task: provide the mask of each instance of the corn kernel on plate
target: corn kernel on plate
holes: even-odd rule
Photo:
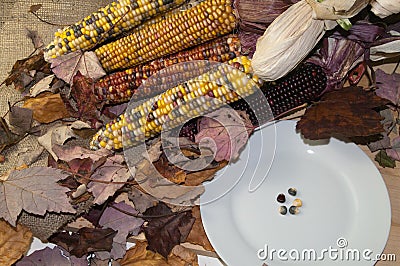
[[[260,265],[264,262],[268,265],[375,265],[374,257],[381,253],[387,241],[391,222],[391,210],[387,189],[379,172],[367,156],[354,143],[345,143],[331,138],[329,142],[306,142],[295,132],[295,121],[281,121],[276,124],[276,148],[275,157],[269,169],[269,162],[271,155],[267,153],[259,158],[257,154],[251,153],[252,149],[274,150],[275,128],[269,126],[255,132],[243,153],[253,154],[245,163],[240,161],[230,165],[216,175],[216,179],[221,180],[221,174],[228,181],[233,178],[241,178],[237,185],[228,193],[216,200],[208,203],[208,195],[214,194],[224,184],[220,181],[217,188],[207,184],[205,192],[201,197],[201,208],[203,224],[211,243],[219,255],[229,266]],[[301,198],[302,204],[299,213],[282,215],[279,211],[279,207],[286,204],[288,209],[294,198]],[[266,173],[267,177],[258,189],[253,192],[249,190],[249,183]],[[286,193],[286,203],[282,204],[277,202],[276,198],[279,193]],[[336,249],[338,257],[330,256],[327,250],[324,254],[324,249]],[[296,197],[290,196],[287,192],[292,186],[297,189]],[[315,256],[309,253],[311,248],[315,251]],[[359,251],[360,259],[355,256]],[[280,248],[284,251],[278,255]]]

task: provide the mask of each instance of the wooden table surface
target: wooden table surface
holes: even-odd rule
[[[385,249],[383,253],[386,254],[395,254],[398,261],[379,261],[375,266],[389,266],[400,265],[400,164],[397,162],[397,167],[393,169],[380,167],[377,162],[374,161],[374,154],[372,154],[366,146],[359,146],[374,162],[382,175],[385,182],[388,190],[391,203],[392,215],[392,223],[389,238]],[[376,218],[379,219],[379,217]]]

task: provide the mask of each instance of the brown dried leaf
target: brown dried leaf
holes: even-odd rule
[[[27,33],[27,37],[30,38],[35,49],[37,49],[41,48],[44,44],[44,43],[42,39],[39,35],[37,31],[33,30],[26,29]]]
[[[12,69],[10,74],[4,82],[8,86],[14,84],[15,88],[19,91],[23,91],[26,86],[33,80],[30,75],[30,71],[34,70],[37,72],[42,72],[45,74],[51,74],[50,64],[45,61],[43,55],[43,51],[39,51],[41,52],[37,54],[24,59],[16,61]]]
[[[37,121],[41,123],[50,123],[57,120],[64,118],[70,117],[68,112],[60,95],[61,94],[44,93],[34,98],[27,99],[22,107],[33,110],[33,118]]]
[[[192,208],[192,214],[195,219],[195,221],[186,241],[191,243],[194,244],[202,246],[205,249],[210,251],[214,251],[214,249],[209,241],[204,229],[202,222],[200,210],[199,206],[196,206]]]
[[[50,238],[49,241],[53,242],[67,250],[70,254],[75,256],[80,257],[90,252],[101,251],[110,251],[112,247],[113,241],[113,237],[118,233],[110,228],[105,229],[89,228],[85,227],[80,229],[79,229],[77,233],[61,232],[57,233]]]
[[[33,112],[31,109],[23,108],[17,106],[13,106],[10,110],[9,115],[9,121],[10,125],[14,127],[15,131],[20,135],[22,135],[28,132],[31,128],[33,116]]]
[[[28,228],[19,224],[15,227],[10,226],[6,221],[0,220],[0,265],[11,265],[24,255],[29,249],[31,243],[33,239],[33,236],[31,232]]]
[[[6,123],[5,119],[4,119],[0,117],[0,152],[6,147],[13,144],[19,139],[17,135],[13,134],[10,130],[7,123]]]
[[[176,245],[173,249],[171,253],[168,258],[168,265],[176,266],[180,265],[185,266],[199,266],[197,254],[193,251],[186,248],[181,245]]]
[[[144,231],[149,245],[149,249],[162,255],[166,258],[174,247],[185,241],[190,231],[195,220],[190,212],[173,213],[170,208],[163,203],[160,203],[156,206],[150,208],[143,214],[147,216],[161,216],[163,217],[149,219],[147,226],[144,227]]]
[[[382,117],[373,109],[382,106],[389,102],[377,96],[372,92],[367,92],[359,87],[348,87],[341,90],[330,92],[322,96],[321,100],[307,109],[303,117],[297,124],[297,130],[301,132],[305,138],[313,140],[326,139],[331,137],[344,138],[365,137],[380,134],[384,131],[381,121]]]
[[[227,161],[223,161],[218,163],[213,167],[215,168],[211,168],[204,170],[187,174],[186,176],[185,185],[190,186],[197,186],[201,184],[205,181],[207,181],[212,180],[217,172],[221,169],[225,167],[228,163]]]
[[[147,243],[145,242],[136,242],[136,245],[127,251],[124,257],[119,262],[121,266],[166,266],[170,265],[166,262],[165,258],[158,254],[146,249],[147,247]]]

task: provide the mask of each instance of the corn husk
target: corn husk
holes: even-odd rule
[[[369,4],[372,0],[347,0],[343,1],[333,0],[325,0],[321,2],[317,2],[316,0],[306,0],[313,8],[313,19],[334,20],[345,19],[353,17],[357,14]]]
[[[372,12],[379,17],[382,18],[395,14],[400,13],[400,0],[373,0],[371,3],[372,8],[371,9]]]
[[[323,20],[316,20],[312,18],[313,14],[313,9],[306,1],[301,1],[293,5],[272,22],[263,35],[258,39],[255,52],[253,56],[252,64],[254,71],[258,76],[267,81],[272,81],[284,76],[302,61],[314,47],[323,36],[325,32],[325,24]]]

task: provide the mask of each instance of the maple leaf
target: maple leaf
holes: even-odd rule
[[[41,94],[34,98],[30,98],[25,101],[23,107],[33,110],[33,118],[37,121],[41,123],[50,123],[57,120],[64,118],[70,117],[68,112],[64,105],[64,103],[60,95],[61,94],[55,94],[48,92]]]
[[[79,258],[90,252],[101,251],[110,251],[112,247],[113,241],[113,237],[118,233],[110,228],[105,229],[91,228],[83,227],[76,232],[71,234],[68,232],[60,232],[53,235],[49,240],[50,241],[62,247],[67,250],[70,254],[78,257]]]
[[[359,87],[348,87],[341,90],[330,92],[323,95],[320,101],[316,103],[306,110],[305,114],[297,124],[296,129],[302,133],[305,138],[313,140],[326,139],[331,137],[342,138],[364,137],[376,135],[385,132],[381,123],[382,117],[373,109],[387,104],[387,101],[377,96],[372,92],[367,92]]]
[[[74,117],[80,118],[82,120],[93,120],[97,121],[100,116],[100,112],[97,110],[102,108],[102,104],[98,102],[100,101],[94,96],[93,89],[94,84],[93,79],[86,77],[79,72],[73,77],[74,83],[71,87],[71,96],[76,100],[77,111],[70,108],[69,109],[71,113]]]
[[[30,232],[28,228],[19,224],[15,227],[11,227],[6,221],[0,220],[0,265],[11,265],[15,262],[21,257],[28,251],[32,241],[33,237],[32,233]]]
[[[163,216],[161,217],[148,219],[148,224],[143,228],[149,245],[149,249],[162,255],[167,258],[170,253],[175,246],[185,241],[190,231],[195,220],[192,216],[191,212],[189,211],[178,213],[173,213],[169,207],[163,203],[159,203],[157,206],[149,208],[144,214],[146,216]]]
[[[377,69],[375,73],[376,75],[376,80],[378,88],[375,93],[380,97],[390,100],[394,105],[399,106],[400,104],[400,74],[396,73],[390,74],[385,73],[382,69]]]
[[[95,197],[94,204],[102,204],[119,189],[123,186],[126,181],[131,177],[131,173],[127,167],[124,163],[124,157],[121,155],[115,155],[115,156],[107,158],[107,160],[102,166],[98,167],[91,177],[93,181],[88,184],[88,189],[93,195]],[[112,182],[119,182],[113,184]]]
[[[127,213],[134,214],[138,214],[138,211],[129,205],[124,202],[121,202],[114,204],[110,207],[107,207],[104,212],[99,221],[99,225],[100,225],[104,228],[111,228],[119,232],[113,238],[114,243],[110,255],[114,259],[118,259],[123,257],[126,251],[126,239],[129,234],[137,235],[139,232],[144,222],[144,220],[140,218],[133,217],[132,215],[128,215]]]
[[[237,112],[227,108],[221,108],[200,119],[198,127],[199,132],[195,137],[196,143],[200,143],[202,147],[206,147],[215,151],[215,160],[220,161],[227,160],[225,161],[235,160],[239,155],[240,150],[244,147],[247,142],[249,136],[254,129],[248,116],[246,113],[241,111]]]
[[[95,53],[91,51],[87,52],[83,52],[79,50],[56,58],[51,58],[48,60],[51,64],[51,68],[53,73],[59,78],[63,80],[69,84],[74,83],[73,77],[79,72],[83,75],[93,79],[97,79],[107,74],[102,67]]]
[[[43,215],[48,211],[60,213],[58,212],[76,213],[75,209],[70,204],[66,193],[70,190],[57,184],[58,181],[67,178],[68,174],[60,170],[47,167],[33,167],[18,171],[13,171],[7,176],[1,177],[0,184],[0,217],[15,226],[18,215],[24,210],[29,213]]]

